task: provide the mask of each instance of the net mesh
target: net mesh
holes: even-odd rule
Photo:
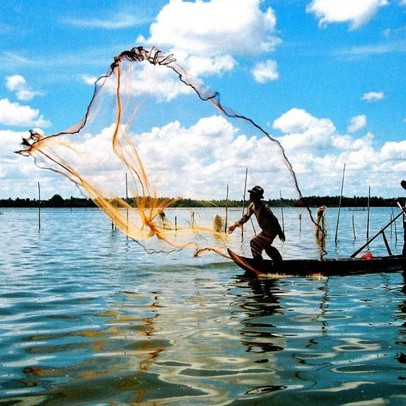
[[[221,226],[213,226],[213,218],[209,224],[178,224],[176,228],[165,220],[165,211],[181,197],[211,200],[215,197],[222,198],[227,187],[234,192],[234,198],[241,199],[246,169],[249,168],[251,182],[262,185],[270,198],[278,195],[282,186],[285,195],[303,199],[296,175],[280,143],[251,119],[235,112],[221,104],[219,95],[188,75],[174,57],[155,48],[136,47],[117,56],[106,74],[97,79],[93,95],[83,119],[69,129],[45,136],[33,130],[23,142],[24,148],[17,153],[34,157],[37,165],[63,175],[73,182],[106,213],[116,227],[151,251],[171,250],[192,247],[198,252],[212,251],[224,254],[227,237]],[[125,178],[126,182],[125,196],[123,184]]]

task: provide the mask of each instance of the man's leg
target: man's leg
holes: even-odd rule
[[[254,259],[263,260],[262,253],[263,250],[268,248],[272,243],[274,239],[274,236],[263,232],[261,232],[251,240],[250,244],[251,248],[251,251]]]
[[[264,250],[263,243],[263,238],[261,237],[261,233],[257,235],[250,241],[250,245],[253,258],[257,260],[262,261],[263,259],[262,254],[263,248]]]
[[[275,262],[279,262],[283,260],[283,259],[278,249],[270,245],[271,246],[266,247],[265,250],[265,251],[270,258]]]

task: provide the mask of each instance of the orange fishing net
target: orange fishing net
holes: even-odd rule
[[[253,121],[226,108],[221,104],[217,93],[211,91],[190,77],[171,54],[166,54],[155,48],[148,50],[137,46],[116,56],[107,73],[96,81],[94,93],[83,120],[72,127],[56,134],[44,136],[33,130],[23,142],[25,148],[17,153],[34,157],[37,165],[54,171],[70,179],[103,210],[119,229],[148,248],[147,241],[154,237],[162,242],[158,250],[192,247],[198,250],[205,248],[221,252],[226,239],[225,231],[211,225],[178,225],[176,232],[164,220],[165,212],[180,196],[200,199],[223,198],[227,183],[234,192],[234,198],[242,199],[245,170],[250,169],[250,183],[263,185],[269,198],[273,192],[277,196],[282,184],[285,195],[301,196],[296,177],[280,143]],[[123,197],[123,180],[128,173],[128,196]]]

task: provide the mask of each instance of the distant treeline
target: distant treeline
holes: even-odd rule
[[[59,194],[56,194],[48,200],[41,200],[25,198],[7,199],[0,199],[0,207],[57,207],[80,208],[93,208],[97,206],[91,199],[83,198],[71,197],[67,199],[62,198]],[[271,199],[266,202],[272,207],[301,207],[305,206],[312,207],[318,207],[324,205],[328,207],[339,207],[340,196],[309,196],[301,200],[293,199]],[[187,198],[179,198],[171,207],[242,207],[244,201],[240,200],[195,200]],[[404,203],[405,197],[393,198],[371,197],[369,203],[370,207],[387,207],[396,206],[397,201]],[[341,197],[341,207],[368,207],[368,201],[368,197]],[[125,199],[130,205],[134,206],[134,201],[131,199]]]

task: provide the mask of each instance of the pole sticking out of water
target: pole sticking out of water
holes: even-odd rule
[[[370,195],[371,189],[369,185],[368,199],[367,208],[367,217],[366,234],[366,238],[368,241],[369,237],[370,219]]]
[[[285,232],[284,223],[284,217],[283,202],[282,193],[280,189],[280,193],[281,209],[282,225],[282,231]]]
[[[41,195],[40,182],[38,182],[38,225],[39,231],[41,228]]]
[[[244,191],[243,196],[242,217],[245,213],[246,193],[247,186],[248,168],[246,168],[245,175]],[[242,225],[241,228],[241,242],[243,242],[244,236],[244,225]]]
[[[125,192],[126,202],[128,205],[128,180],[127,171],[125,174]],[[126,216],[127,232],[128,232],[129,215],[128,211],[128,207],[126,205]],[[128,239],[128,234],[127,237]]]
[[[356,234],[355,225],[354,218],[354,214],[352,214],[352,226],[353,232],[354,242],[356,239]]]
[[[229,190],[229,186],[227,183],[226,194],[226,210],[225,221],[225,225],[224,232],[227,233],[227,229],[228,215],[228,200]]]
[[[391,224],[390,231],[390,237],[392,240],[393,230],[393,224]],[[393,218],[393,208],[391,208],[390,220],[394,219]]]
[[[351,255],[351,258],[353,258],[359,253],[376,238],[381,234],[394,222],[401,216],[406,214],[406,209],[401,206],[400,205],[401,211],[401,212],[392,219],[387,225],[382,228],[361,247]]]
[[[394,224],[395,241],[396,244],[398,241],[397,234],[397,230],[396,221]],[[394,216],[393,211],[393,207],[392,210],[392,219]]]
[[[342,181],[341,188],[341,192],[340,196],[339,203],[338,211],[336,229],[335,238],[335,242],[337,245],[338,239],[338,231],[341,208],[341,205],[342,201],[344,184],[345,172],[346,164],[344,164],[343,168]]]

